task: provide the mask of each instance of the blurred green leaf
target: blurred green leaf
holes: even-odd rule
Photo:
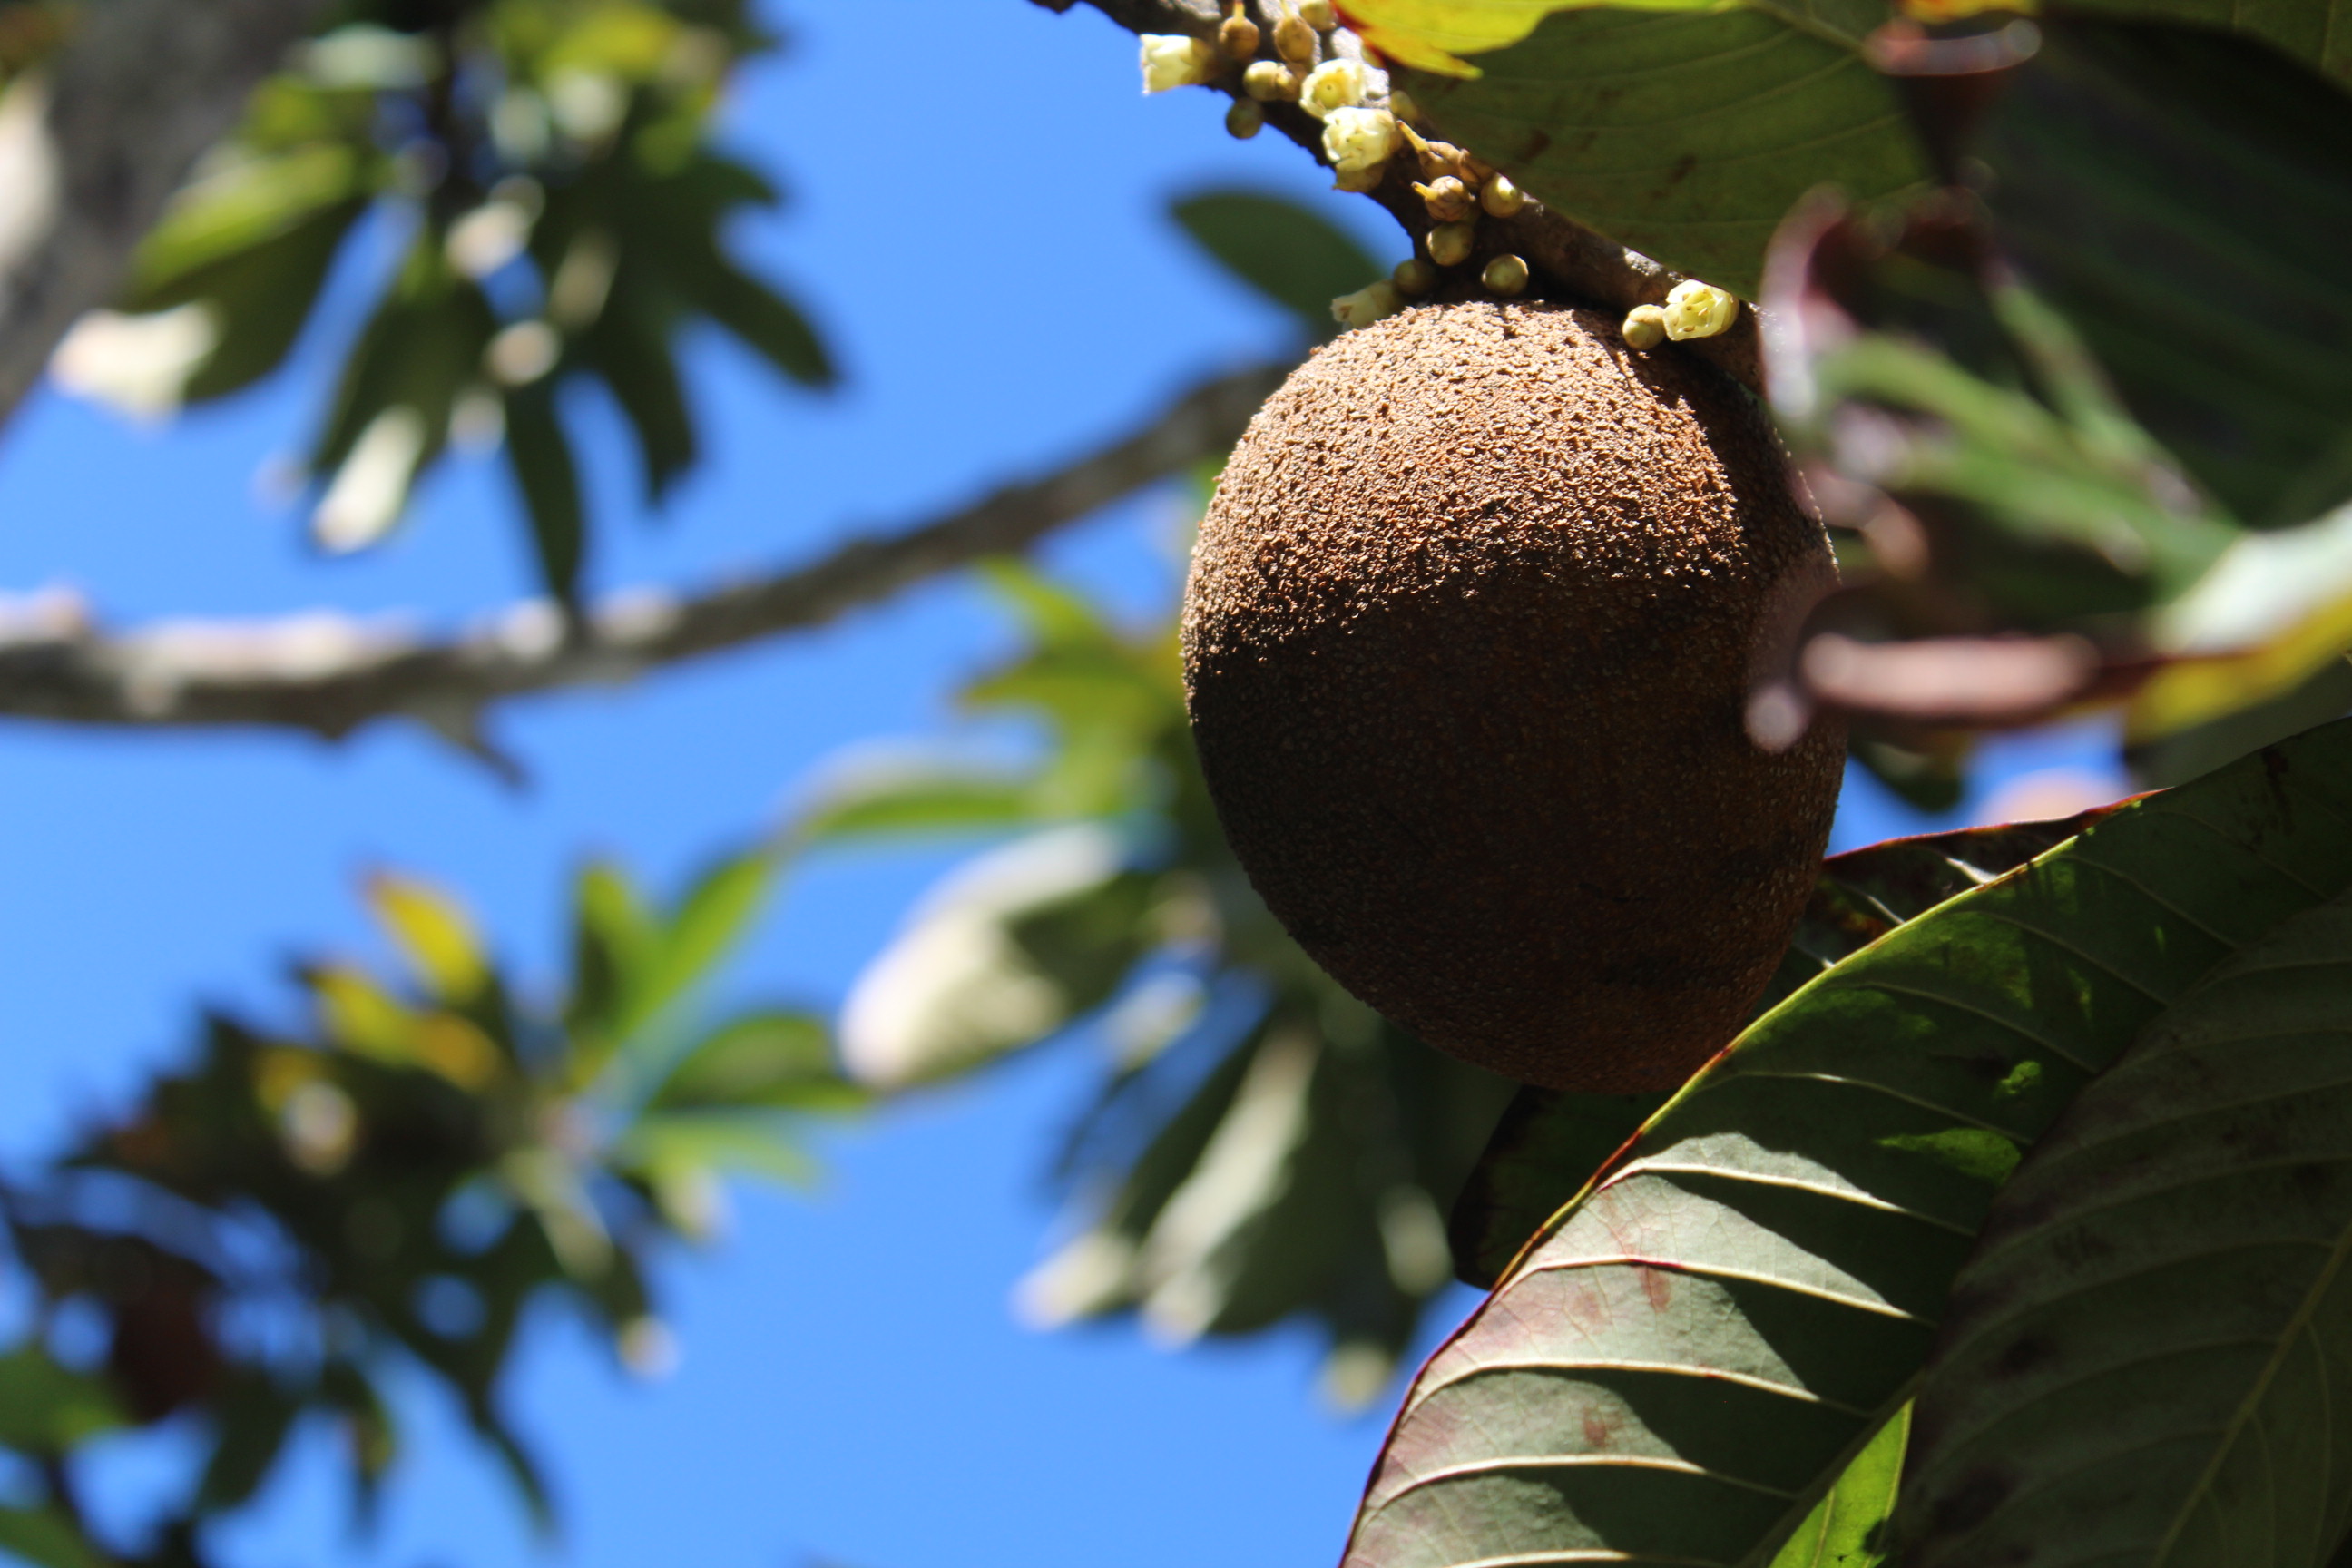
[[[1231,274],[1276,305],[1293,313],[1311,338],[1328,338],[1339,331],[1330,308],[1334,298],[1360,289],[1382,275],[1382,268],[1349,234],[1307,207],[1286,198],[1244,190],[1211,190],[1171,203],[1170,213],[1189,236]]]
[[[621,1143],[622,1157],[656,1171],[731,1171],[758,1175],[795,1186],[811,1186],[820,1173],[815,1161],[798,1144],[788,1123],[772,1113],[730,1110],[662,1111],[642,1117],[629,1128]]]
[[[2088,343],[2134,413],[2226,507],[2256,527],[2303,523],[2352,496],[2352,261],[2335,237],[2352,230],[2352,100],[2341,84],[2352,58],[2336,50],[2334,83],[2260,44],[2192,26],[2103,22],[2062,15],[2042,21],[2041,50],[2003,82],[1978,147],[1996,173],[1988,196],[2005,247]],[[2169,16],[2239,21],[2263,32],[2325,34],[2321,6],[2276,7],[2246,14],[2205,5],[2164,7]]]
[[[0,1507],[0,1551],[40,1568],[109,1568],[109,1563],[74,1524],[53,1509]]]
[[[27,1342],[0,1356],[0,1446],[39,1454],[62,1454],[91,1437],[122,1425],[125,1418],[103,1380],[59,1365],[38,1343]]]
[[[1552,1221],[1482,1310],[1417,1378],[1370,1484],[1346,1562],[1419,1568],[1580,1551],[1734,1563],[1769,1562],[1914,1391],[1950,1289],[2003,1181],[2080,1090],[2212,966],[2352,885],[2352,724],[2336,724],[2176,791],[2127,804],[2027,865],[1902,924],[1821,974],[1762,1017],[1673,1099],[1584,1196]]]
[[[919,762],[840,781],[795,822],[795,833],[808,843],[885,834],[954,833],[1027,825],[1037,818],[1033,784],[1025,777],[996,778],[940,769]]]
[[[772,854],[763,847],[726,857],[706,870],[680,899],[649,955],[641,982],[631,993],[630,1016],[636,1027],[655,1018],[707,978],[711,971],[742,939],[764,902],[774,879],[775,866]]]
[[[687,1050],[648,1098],[647,1110],[660,1111],[731,1108],[800,1109],[845,1109],[863,1101],[864,1092],[842,1080],[835,1069],[829,1032],[821,1019],[805,1014],[769,1012],[735,1019],[709,1034]]]
[[[572,447],[559,418],[552,378],[544,378],[508,391],[504,397],[507,457],[528,515],[541,579],[551,595],[568,607],[578,604],[586,540],[583,507]]]
[[[265,1376],[249,1376],[239,1381],[219,1402],[215,1416],[217,1431],[197,1489],[196,1507],[200,1511],[217,1512],[239,1507],[249,1500],[282,1451],[301,1409],[301,1402],[282,1393]]]
[[[698,441],[664,324],[655,321],[650,306],[637,298],[632,272],[624,271],[614,279],[612,298],[582,341],[579,351],[583,363],[593,369],[611,391],[638,443],[648,505],[658,505],[677,479],[698,459]]]
[[[439,1000],[462,1003],[475,997],[488,978],[489,968],[478,933],[463,907],[448,894],[415,878],[379,871],[366,878],[362,889],[371,910],[429,993]]]
[[[632,993],[640,984],[661,943],[661,922],[646,906],[623,869],[608,860],[597,859],[585,864],[576,877],[573,893],[573,988],[566,1014],[573,1030],[597,1033],[614,1046],[633,1024]]]

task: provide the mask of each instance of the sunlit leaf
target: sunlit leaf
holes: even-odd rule
[[[684,1052],[646,1102],[655,1111],[723,1108],[839,1109],[863,1100],[862,1092],[842,1080],[835,1070],[829,1033],[821,1019],[806,1014],[769,1012],[736,1019],[708,1035]]]
[[[1895,1508],[1912,1421],[1912,1407],[1906,1405],[1886,1422],[1857,1455],[1773,1559],[1769,1568],[1874,1568],[1892,1560],[1890,1524]]]
[[[430,994],[446,1001],[465,1002],[478,994],[489,973],[479,935],[465,909],[447,893],[415,878],[381,870],[366,879],[362,890],[372,911]]]

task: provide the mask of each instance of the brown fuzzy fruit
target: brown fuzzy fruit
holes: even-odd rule
[[[1202,764],[1232,845],[1266,903],[1305,949],[1356,994],[1432,1043],[1503,1074],[1550,1087],[1618,1092],[1675,1086],[1726,1042],[1779,962],[1813,883],[1836,799],[1844,749],[1838,725],[1824,721],[1779,754],[1751,742],[1743,718],[1759,658],[1835,575],[1824,533],[1792,502],[1769,425],[1745,392],[1690,355],[1631,353],[1608,317],[1555,306],[1480,303],[1421,307],[1338,339],[1300,367],[1258,414],[1225,469],[1194,557],[1182,626],[1188,695]]]

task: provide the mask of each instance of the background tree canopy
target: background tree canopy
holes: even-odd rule
[[[1549,1553],[1750,1563],[1986,1560],[2099,1519],[2126,1556],[2168,1561],[2268,1528],[2272,1561],[2326,1562],[2343,1531],[2335,1474],[2287,1472],[2233,1435],[2324,1430],[2333,1270],[2293,1258],[2342,1244],[2329,1133],[2261,1108],[2332,1091],[2338,1057],[2341,736],[2326,729],[2185,783],[2341,710],[2352,426],[2340,260],[2327,205],[2352,188],[2342,76],[2324,7],[2234,17],[1369,1],[1349,10],[1433,133],[1499,164],[1536,199],[1482,225],[1453,294],[1493,255],[1522,256],[1539,292],[1617,311],[1696,273],[1766,310],[1668,349],[1766,393],[1847,585],[1755,693],[1759,734],[1830,706],[1854,719],[1850,846],[1899,821],[1883,792],[1948,812],[2038,744],[1982,735],[2102,713],[2074,804],[2120,793],[2112,734],[2143,784],[2185,786],[2106,816],[1861,850],[1834,860],[1759,1018],[1732,1052],[1668,1103],[1515,1089],[1435,1055],[1339,991],[1289,942],[1232,861],[1193,768],[1165,619],[1182,531],[1257,400],[1432,219],[1401,153],[1370,203],[1302,198],[1322,128],[1293,104],[1259,143],[1207,143],[1147,180],[1102,127],[1143,113],[1213,125],[1242,62],[1212,69],[1202,102],[1135,106],[1130,37],[1007,5],[1003,17],[812,10],[806,79],[770,74],[781,22],[701,0],[0,5],[1,134],[29,197],[0,256],[0,390],[54,384],[150,424],[182,417],[207,482],[258,453],[278,522],[223,550],[220,505],[54,397],[18,414],[13,460],[26,517],[84,519],[5,568],[29,590],[0,614],[0,707],[31,789],[124,828],[26,850],[92,912],[24,916],[31,1027],[77,1040],[122,1013],[80,996],[260,904],[270,854],[317,883],[359,858],[364,934],[338,916],[281,983],[237,950],[231,997],[115,1071],[69,1131],[31,1116],[1,1190],[17,1314],[0,1365],[0,1549],[38,1563],[240,1562],[287,1540],[314,1551],[340,1489],[365,1553],[481,1544],[404,1522],[404,1481],[452,1417],[548,1531],[667,1489],[646,1470],[569,1484],[538,1458],[517,1360],[581,1328],[625,1368],[675,1361],[682,1246],[719,1228],[723,1178],[808,1182],[828,1128],[1007,1103],[1064,1218],[1014,1299],[1031,1323],[1132,1313],[1163,1344],[1276,1333],[1313,1346],[1328,1400],[1361,1409],[1458,1313],[1455,1277],[1496,1288],[1426,1370],[1373,1477],[1349,1560],[1478,1563]],[[1115,1454],[1063,1433],[971,1458],[929,1412],[990,1401],[1054,1407],[955,1366],[929,1281],[970,1241],[951,1123],[856,1261],[761,1278],[887,1326],[854,1342],[805,1309],[721,1353],[761,1423],[678,1486],[858,1451],[774,1433],[855,1413],[882,1436],[862,1474],[974,1464],[1009,1542],[1051,1515],[1071,1552],[1148,1561],[1084,1495]],[[2129,1426],[2180,1483],[2099,1493],[2101,1375],[2171,1357],[2195,1375]],[[2228,1362],[2198,1289],[2256,1212],[2284,1217]],[[2284,1032],[2269,1099],[2184,1136],[2183,1072],[2233,1070]],[[1250,1440],[1183,1436],[1150,1468],[1160,1499],[1251,1485]],[[2119,1279],[2019,1274],[2087,1237],[2176,1279],[2118,1320]],[[323,769],[277,738],[148,762],[159,729],[289,733],[348,745]],[[1129,34],[1210,37],[1207,0],[1097,0]],[[2106,1162],[2121,1215],[2007,1196],[2063,1189],[2042,1162]],[[210,869],[192,896],[120,916],[160,846]],[[806,174],[814,254],[755,226]],[[2119,1137],[2176,1148],[2178,1171],[2101,1153]],[[289,614],[334,571],[348,610]],[[2264,1172],[2305,1173],[2293,1204],[2265,1202]],[[603,848],[617,834],[661,873],[644,879]]]

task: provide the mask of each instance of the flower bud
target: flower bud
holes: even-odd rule
[[[1427,260],[1414,256],[1400,262],[1392,271],[1391,280],[1400,292],[1408,297],[1417,297],[1428,294],[1434,289],[1438,280],[1437,269]]]
[[[1274,30],[1274,41],[1276,53],[1282,59],[1302,66],[1311,66],[1318,56],[1319,41],[1313,28],[1295,14],[1286,14],[1276,22]]]
[[[1261,102],[1292,100],[1299,96],[1300,78],[1291,68],[1275,61],[1256,61],[1248,66],[1244,74],[1244,90],[1249,97]]]
[[[1335,191],[1360,194],[1370,193],[1378,189],[1385,180],[1390,165],[1384,162],[1360,170],[1335,171],[1332,187]]]
[[[1621,326],[1621,335],[1628,347],[1637,350],[1653,349],[1666,340],[1666,313],[1657,305],[1641,305],[1627,313]]]
[[[1454,175],[1444,175],[1430,183],[1415,183],[1414,189],[1423,198],[1431,218],[1440,224],[1456,222],[1469,216],[1474,209],[1474,199],[1468,187]]]
[[[1360,61],[1337,58],[1314,68],[1300,85],[1299,99],[1303,110],[1319,119],[1327,118],[1333,110],[1362,105],[1367,89],[1367,72]]]
[[[1517,215],[1526,205],[1526,195],[1507,175],[1496,174],[1484,184],[1479,193],[1479,204],[1487,214],[1499,218],[1507,218]]]
[[[1229,15],[1220,25],[1217,46],[1227,58],[1236,62],[1247,61],[1256,54],[1262,39],[1258,26],[1244,13],[1240,0],[1234,0]]]
[[[1515,297],[1524,291],[1530,279],[1529,269],[1524,259],[1515,254],[1503,254],[1493,258],[1482,272],[1481,281],[1487,289],[1500,297]]]
[[[1297,15],[1317,31],[1328,33],[1338,27],[1339,20],[1330,0],[1297,0]]]
[[[1376,170],[1391,155],[1398,144],[1398,123],[1386,110],[1358,108],[1336,108],[1324,116],[1323,148],[1335,171],[1343,175]]]
[[[1427,181],[1458,174],[1459,149],[1449,143],[1427,139],[1400,120],[1400,133],[1415,153],[1423,178]]]
[[[1724,290],[1694,279],[1676,285],[1667,295],[1663,312],[1664,331],[1669,338],[1678,342],[1714,336],[1725,331],[1736,321],[1740,305],[1737,298]]]
[[[1265,125],[1265,110],[1262,102],[1251,98],[1243,97],[1233,100],[1224,117],[1224,126],[1228,133],[1235,139],[1245,140],[1255,137]]]
[[[1146,95],[1188,85],[1202,85],[1213,79],[1219,66],[1215,48],[1202,40],[1181,35],[1146,35],[1140,37],[1140,61]]]
[[[1420,121],[1423,117],[1416,101],[1403,89],[1395,89],[1390,93],[1389,109],[1402,122]]]
[[[1405,299],[1391,282],[1382,279],[1357,292],[1335,299],[1331,305],[1332,316],[1345,329],[1354,329],[1370,324],[1403,309]]]
[[[1457,153],[1461,177],[1475,188],[1481,188],[1496,175],[1497,172],[1493,166],[1465,150]]]
[[[1429,231],[1425,242],[1431,259],[1442,268],[1460,265],[1470,258],[1474,243],[1474,229],[1469,222],[1457,222],[1437,226]]]

